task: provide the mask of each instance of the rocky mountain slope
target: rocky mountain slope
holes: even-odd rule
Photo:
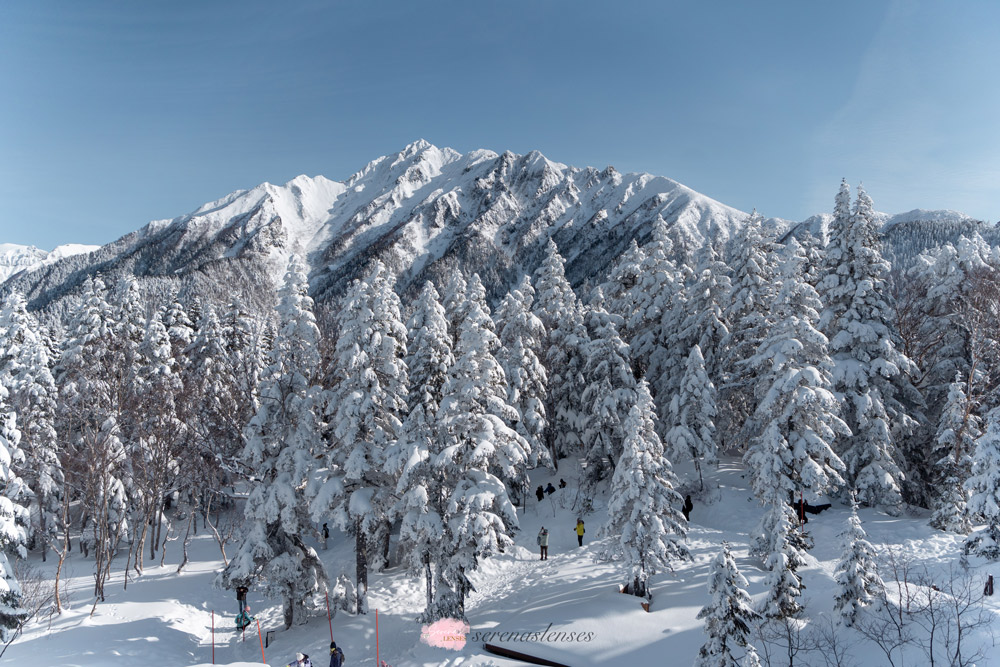
[[[156,221],[89,254],[69,257],[11,277],[0,289],[17,289],[28,295],[32,307],[59,311],[61,298],[75,291],[87,276],[101,272],[109,283],[128,273],[139,277],[142,288],[153,296],[175,291],[196,292],[209,302],[223,301],[236,291],[252,302],[268,302],[292,252],[307,258],[313,294],[322,305],[335,297],[372,257],[379,256],[398,272],[400,292],[411,293],[427,278],[438,280],[452,267],[479,272],[491,296],[501,295],[524,273],[536,269],[550,237],[568,260],[567,273],[575,285],[600,276],[634,237],[643,242],[659,216],[670,224],[678,247],[698,248],[709,238],[724,244],[748,216],[669,179],[645,174],[622,174],[613,169],[576,168],[557,163],[534,151],[523,156],[480,150],[464,154],[419,140],[396,154],[376,159],[344,182],[302,175],[280,186],[267,183],[229,195],[173,220]],[[894,230],[916,222],[974,224],[959,213],[918,211],[885,220]],[[798,225],[774,218],[766,222],[781,231],[821,227],[825,216],[816,216]]]

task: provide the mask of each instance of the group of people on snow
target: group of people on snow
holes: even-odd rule
[[[345,659],[344,653],[337,645],[335,641],[330,642],[330,660],[329,667],[343,667]],[[285,667],[314,667],[314,662],[313,664],[308,655],[300,652],[296,654],[296,659],[290,663]]]
[[[539,532],[536,540],[540,548],[540,560],[547,560],[548,554],[548,548],[549,534],[547,529],[543,525]],[[579,517],[574,530],[577,536],[578,542],[578,546],[583,547],[583,536],[585,532],[585,528],[584,521]]]

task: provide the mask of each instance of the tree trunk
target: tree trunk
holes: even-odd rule
[[[356,524],[356,570],[357,592],[357,614],[367,614],[367,550],[366,539],[359,520]]]
[[[291,628],[294,620],[294,589],[286,599],[285,597],[283,604],[283,618],[286,631]]]
[[[432,571],[429,552],[425,552],[423,557],[426,581],[427,611],[429,613],[433,605],[433,594]]]

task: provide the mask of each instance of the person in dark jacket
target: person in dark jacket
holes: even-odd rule
[[[690,521],[690,513],[693,508],[693,503],[690,495],[689,494],[685,496],[684,504],[682,510],[686,521]]]
[[[324,523],[322,527],[321,534],[321,541],[322,547],[325,551],[327,548],[327,542],[329,538],[329,529],[327,523]]]
[[[561,488],[565,488],[567,485],[566,481],[565,480],[561,478],[560,481],[559,486],[560,490]]]
[[[330,645],[330,662],[329,667],[343,667],[345,657],[343,651],[332,641]]]
[[[553,486],[551,482],[549,482],[545,490],[546,493],[550,495],[556,491],[555,487]]]
[[[238,615],[241,614],[246,606],[246,604],[248,589],[246,586],[238,586],[236,589],[236,595],[238,603]]]
[[[538,501],[542,501],[544,498],[544,492],[543,488],[540,484],[536,490],[536,497]]]

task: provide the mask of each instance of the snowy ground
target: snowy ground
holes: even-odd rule
[[[378,608],[379,656],[393,666],[523,665],[485,653],[480,632],[549,632],[548,641],[497,641],[491,642],[573,666],[690,664],[705,639],[697,613],[707,601],[707,570],[723,539],[729,541],[755,600],[763,595],[761,563],[747,556],[747,535],[762,511],[751,498],[736,461],[729,460],[706,477],[711,504],[696,499],[688,538],[694,560],[652,580],[654,599],[650,613],[641,609],[638,598],[618,593],[617,567],[594,560],[596,535],[603,521],[603,498],[595,499],[596,512],[583,516],[587,529],[584,547],[578,548],[574,529],[580,501],[576,468],[565,464],[555,476],[537,471],[531,487],[565,478],[569,485],[539,503],[529,502],[514,552],[487,562],[474,579],[477,588],[466,608],[473,630],[463,651],[435,648],[420,642],[421,625],[415,620],[424,602],[423,581],[396,568],[371,576],[369,616],[357,617],[340,612],[333,620],[333,633],[351,665],[375,665],[375,612]],[[92,562],[76,554],[68,564],[70,605],[63,615],[32,626],[3,656],[5,664],[39,664],[84,667],[112,665],[212,665],[212,615],[215,611],[215,663],[239,667],[261,664],[261,647],[254,627],[244,638],[232,629],[236,605],[233,593],[212,588],[213,573],[222,566],[215,540],[203,532],[190,543],[191,562],[182,575],[175,574],[180,555],[179,541],[169,544],[165,567],[153,566],[123,589],[122,562],[106,587],[107,597],[91,618]],[[946,583],[950,571],[960,572],[960,538],[930,529],[925,515],[893,517],[865,509],[860,513],[871,542],[883,553],[894,544],[911,560],[914,574],[925,569],[932,580]],[[807,528],[817,543],[803,569],[805,618],[818,626],[830,614],[835,587],[831,576],[839,553],[839,538],[850,510],[835,503],[832,509],[812,518]],[[314,656],[318,667],[328,664],[329,627],[325,615],[282,632],[279,605],[250,595],[249,602],[263,629],[277,631],[265,654],[269,666],[286,665],[298,650]],[[847,629],[840,632],[850,646],[849,664],[861,666],[889,664],[879,649]],[[333,537],[330,550],[320,552],[332,577],[342,571],[353,573],[352,543]],[[989,631],[980,631],[968,639],[968,646],[982,645],[986,657],[978,665],[1000,665],[1000,650]],[[1000,577],[1000,567],[973,559],[968,574],[980,589],[987,573]],[[540,563],[534,537],[542,524],[550,529],[550,559]],[[985,602],[1000,640],[1000,594]],[[904,664],[928,664],[916,647],[910,647]],[[797,664],[824,664],[820,655],[799,654]],[[551,633],[573,633],[585,641],[563,641]],[[788,664],[772,655],[773,664]]]

